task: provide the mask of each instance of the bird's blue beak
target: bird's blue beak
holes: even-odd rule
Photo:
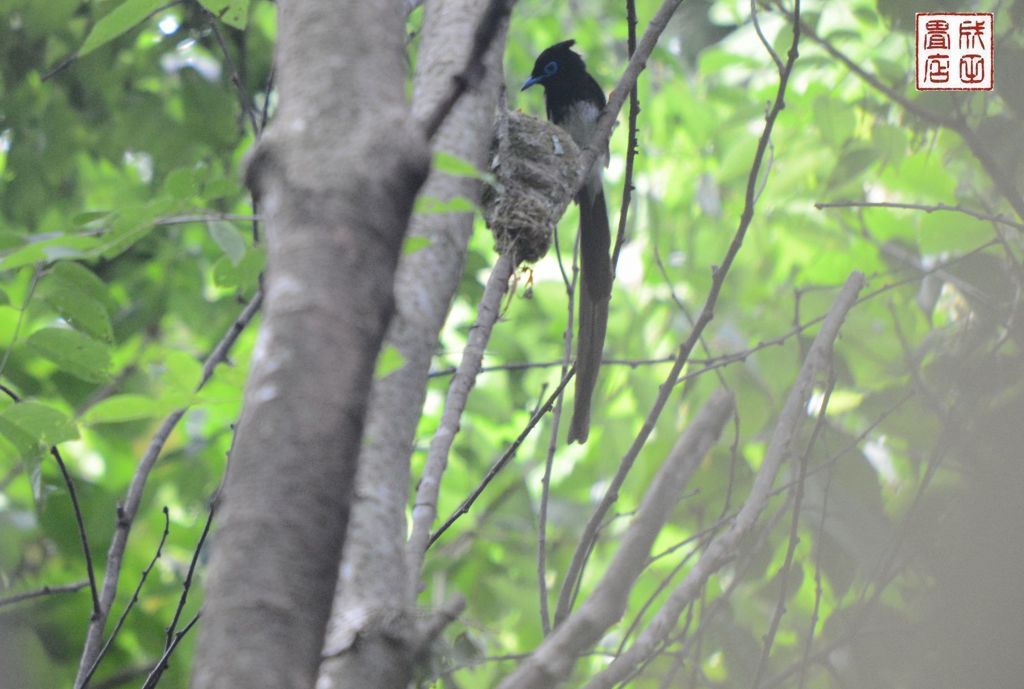
[[[523,91],[532,86],[539,83],[545,79],[547,75],[541,75],[539,76],[532,76],[524,82],[520,90]]]

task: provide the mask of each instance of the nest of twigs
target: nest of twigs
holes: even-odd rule
[[[566,131],[548,122],[519,112],[505,112],[499,117],[491,167],[496,182],[485,188],[483,198],[485,220],[495,237],[496,249],[501,253],[509,252],[515,265],[524,262],[535,262],[547,253],[553,232],[577,186],[580,151]]]

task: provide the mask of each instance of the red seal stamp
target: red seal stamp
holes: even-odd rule
[[[993,13],[916,13],[916,86],[918,90],[991,90],[994,84]]]

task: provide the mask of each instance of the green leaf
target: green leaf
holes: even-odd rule
[[[878,157],[878,152],[874,147],[863,145],[854,145],[844,152],[837,163],[828,182],[828,190],[834,190],[856,179],[869,168]]]
[[[200,0],[200,3],[212,14],[234,28],[241,30],[246,28],[248,17],[249,0]]]
[[[97,210],[95,211],[84,211],[73,216],[72,221],[75,226],[80,228],[101,220],[107,220],[111,215],[111,211],[103,210]]]
[[[43,446],[33,435],[0,414],[0,435],[13,449],[14,454],[25,461],[42,454]],[[3,453],[10,454],[10,450]]]
[[[853,107],[827,95],[820,95],[814,101],[814,116],[815,122],[822,135],[828,142],[837,147],[844,143],[852,134],[856,123]]]
[[[82,417],[82,421],[88,424],[110,423],[130,421],[156,417],[162,415],[165,411],[156,400],[142,395],[134,394],[120,394],[104,399],[89,409]]]
[[[215,283],[220,286],[245,290],[255,286],[258,278],[265,266],[266,260],[265,250],[261,247],[254,247],[248,249],[240,262],[236,266],[227,255],[217,260],[213,267],[213,278]]]
[[[108,346],[86,335],[73,330],[62,328],[45,328],[34,333],[27,339],[27,345],[44,357],[58,365],[61,369],[85,381],[92,382],[104,382],[110,378],[111,351]]]
[[[9,254],[0,261],[0,270],[8,270],[36,263],[42,263],[62,259],[75,259],[89,257],[100,243],[95,237],[76,235],[65,235],[59,237],[31,243],[24,246]]]
[[[78,434],[75,424],[62,412],[50,406],[34,401],[22,401],[5,409],[0,415],[23,431],[35,441],[46,446],[51,446],[67,440],[77,439]]]
[[[127,0],[119,6],[102,18],[95,24],[78,52],[78,57],[83,57],[129,30],[144,20],[157,9],[166,3],[162,0]]]
[[[77,330],[94,337],[104,342],[110,343],[113,339],[113,331],[109,315],[103,305],[83,292],[57,285],[46,288],[45,299],[61,316],[70,325]]]
[[[164,181],[163,188],[164,192],[176,199],[185,200],[192,198],[198,191],[198,186],[196,182],[196,178],[195,169],[191,167],[182,167],[171,171],[166,177]]]
[[[162,379],[163,384],[170,388],[190,395],[195,389],[201,379],[203,366],[194,356],[182,351],[171,351],[166,354],[163,364],[166,372]]]
[[[398,349],[392,345],[387,345],[383,349],[380,354],[377,361],[375,373],[376,378],[381,379],[386,377],[403,366],[406,359]]]
[[[50,280],[58,280],[60,284],[69,288],[79,290],[88,296],[106,305],[110,303],[110,297],[106,283],[88,268],[80,263],[68,261],[62,261],[55,264],[50,271]]]
[[[207,223],[212,238],[236,267],[246,254],[247,244],[245,238],[242,234],[232,223],[221,220],[212,220]]]
[[[72,262],[60,262],[48,273],[41,286],[41,293],[48,303],[74,328],[108,343],[113,340],[113,331],[107,306],[109,298],[105,284],[94,274],[82,265]]]

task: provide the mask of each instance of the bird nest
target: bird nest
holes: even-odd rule
[[[483,190],[484,219],[495,237],[496,249],[501,253],[509,252],[515,264],[538,261],[548,251],[555,226],[565,210],[577,187],[580,150],[565,130],[546,121],[517,112],[505,112],[499,117],[491,169],[495,179]]]

